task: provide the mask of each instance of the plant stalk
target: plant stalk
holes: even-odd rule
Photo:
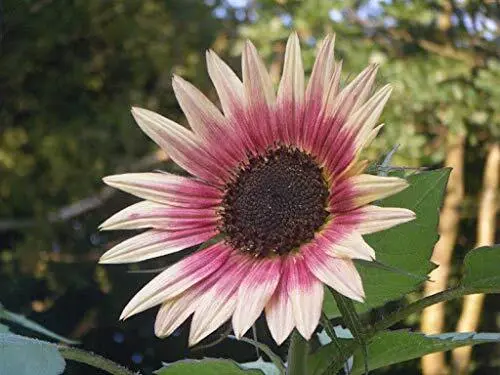
[[[57,347],[60,353],[65,359],[74,361],[86,364],[95,368],[97,368],[107,372],[108,373],[114,375],[140,375],[140,372],[135,373],[120,365],[114,362],[99,355],[79,349],[62,345],[58,345]]]
[[[370,331],[370,336],[377,332],[388,328],[399,322],[412,314],[420,311],[429,306],[456,298],[461,297],[464,293],[464,288],[459,286],[454,288],[448,289],[438,293],[428,296],[406,306],[396,311],[374,324]]]

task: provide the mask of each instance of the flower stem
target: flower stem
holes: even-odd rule
[[[100,369],[109,373],[113,375],[140,375],[140,372],[135,373],[120,365],[114,362],[99,355],[79,349],[61,345],[57,345],[58,349],[63,358],[85,364]]]
[[[309,345],[308,341],[304,339],[300,333],[296,330],[294,330],[291,338],[290,345],[288,353],[288,358],[287,375],[303,375],[307,374],[307,364],[306,360],[309,350]]]
[[[408,305],[394,312],[382,320],[375,323],[370,331],[370,335],[372,335],[379,331],[386,329],[390,327],[404,319],[408,316],[416,312],[418,312],[429,306],[456,298],[460,297],[465,294],[467,294],[463,287],[455,287],[426,297]]]

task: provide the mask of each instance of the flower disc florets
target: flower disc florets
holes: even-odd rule
[[[268,150],[266,154],[252,158],[240,170],[235,181],[227,184],[221,212],[222,221],[221,232],[226,234],[226,241],[237,249],[258,256],[266,256],[272,254],[285,254],[313,239],[315,233],[325,222],[328,216],[327,206],[328,188],[321,169],[311,156],[295,148],[280,147]]]

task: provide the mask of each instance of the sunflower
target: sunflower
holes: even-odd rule
[[[167,255],[211,240],[212,244],[196,251],[157,275],[132,298],[120,317],[124,319],[160,304],[154,331],[158,337],[168,336],[183,322],[193,314],[188,344],[193,346],[231,318],[236,337],[243,336],[263,311],[274,340],[280,345],[295,327],[305,339],[309,339],[317,327],[322,307],[325,284],[353,300],[363,301],[365,297],[362,280],[352,259],[375,260],[375,252],[363,239],[363,235],[383,230],[414,219],[413,211],[400,208],[385,208],[368,204],[406,189],[408,183],[403,179],[362,174],[368,162],[360,159],[360,153],[383,127],[376,123],[391,92],[389,85],[372,92],[378,66],[370,65],[348,84],[341,89],[341,63],[334,60],[334,36],[327,36],[322,42],[306,87],[298,36],[294,33],[288,38],[283,72],[277,94],[262,60],[252,42],[246,42],[242,58],[242,80],[212,51],[206,52],[208,71],[218,95],[222,111],[190,83],[177,76],[173,76],[173,89],[190,126],[190,130],[154,112],[134,107],[132,113],[139,126],[180,166],[193,177],[187,177],[166,173],[134,173],[115,175],[104,178],[106,184],[137,196],[144,200],[117,213],[100,225],[103,230],[150,229],[115,246],[102,256],[100,263],[131,263]]]

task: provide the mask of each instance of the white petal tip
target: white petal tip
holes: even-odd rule
[[[290,335],[291,331],[293,328],[289,331],[285,332],[277,332],[269,326],[272,338],[276,343],[279,346],[283,344],[288,338]]]
[[[182,83],[188,82],[185,80],[180,76],[174,73],[172,76],[172,81],[173,85],[174,85],[178,86],[184,84]]]
[[[145,110],[144,109],[140,107],[132,106],[131,108],[131,112],[134,116],[141,113],[141,112]]]
[[[417,216],[413,211],[409,210],[405,210],[400,217],[399,222],[397,225],[402,224],[415,220],[417,217]]]
[[[366,299],[364,292],[362,294],[358,295],[352,295],[348,297],[352,299],[354,299],[353,300],[361,303],[365,303]]]
[[[395,191],[391,194],[394,194],[403,190],[410,186],[410,185],[407,180],[397,177],[385,177],[392,180],[391,183],[394,190]]]
[[[305,340],[309,341],[311,339],[312,335],[313,334],[315,330],[311,331],[313,332],[299,332]]]
[[[103,182],[107,185],[113,187],[117,187],[122,185],[124,181],[124,175],[111,175],[103,178],[102,179]]]
[[[138,124],[140,124],[140,120],[144,120],[146,118],[150,118],[153,116],[161,116],[150,110],[139,107],[131,107],[131,112],[134,118]]]
[[[199,343],[199,342],[203,339],[198,336],[200,335],[197,335],[195,336],[190,334],[188,341],[188,346],[191,347]]]
[[[116,176],[106,176],[107,177],[103,177],[102,180],[105,184],[112,186],[112,184],[114,180],[114,178],[112,178]]]
[[[115,224],[108,219],[107,219],[98,226],[98,229],[101,231],[112,230]]]
[[[104,257],[104,255],[99,259],[98,263],[101,264],[117,264],[120,262],[118,262],[114,259],[110,257]]]
[[[98,262],[100,264],[120,264],[129,263],[132,261],[124,261],[123,258],[122,254],[117,254],[111,249],[104,253],[100,258]]]
[[[156,333],[155,331],[155,336],[161,339],[165,339],[166,338],[171,335],[169,334],[171,333],[161,332]]]
[[[163,329],[165,328],[163,327],[157,323],[155,323],[154,329],[154,333],[156,337],[160,338],[164,338],[169,336],[172,333],[167,330]]]
[[[119,318],[120,321],[124,321],[144,310],[138,310],[138,308],[137,304],[133,305],[128,304],[123,310]]]
[[[279,346],[283,344],[286,340],[288,337],[287,335],[286,337],[280,338],[279,339],[275,338],[274,339],[277,345]]]

